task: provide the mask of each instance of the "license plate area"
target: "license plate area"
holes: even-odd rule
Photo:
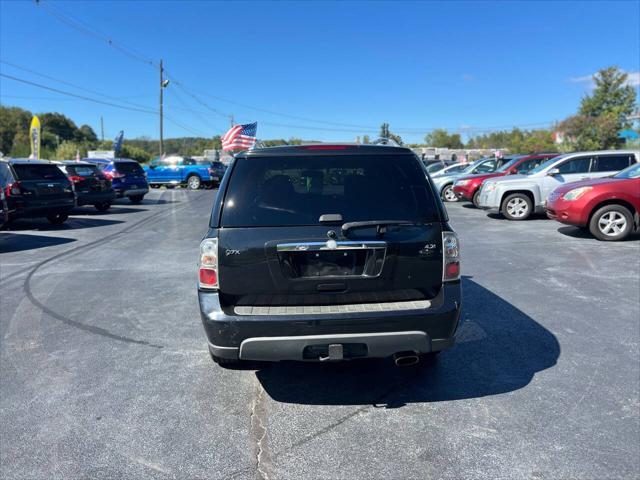
[[[379,276],[382,270],[386,253],[386,243],[377,241],[373,242],[336,242],[331,240],[326,242],[310,242],[290,244],[281,244],[277,246],[278,255],[283,274],[289,278],[356,277],[374,277]]]

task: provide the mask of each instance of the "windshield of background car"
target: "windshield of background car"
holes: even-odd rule
[[[136,162],[114,162],[116,170],[120,173],[127,175],[127,174],[138,175],[143,175],[144,172],[141,166]]]
[[[542,163],[528,172],[527,171],[527,175],[531,175],[542,171],[548,167],[550,165],[556,162],[560,157],[554,157]]]
[[[428,173],[433,173],[437,171],[439,171],[445,168],[445,166],[441,164],[437,163],[433,163],[435,164],[428,165],[426,168]]]
[[[16,174],[18,180],[28,181],[33,180],[66,180],[67,178],[57,165],[41,164],[14,164],[13,168]]]
[[[222,227],[317,225],[322,214],[341,214],[343,222],[375,220],[408,220],[421,223],[439,220],[439,210],[421,166],[413,155],[342,155],[336,156],[251,157],[238,159],[230,178],[221,216]]]
[[[481,161],[475,161],[462,170],[462,173],[468,173],[472,172],[475,168],[480,162]],[[446,173],[454,173],[450,171]]]
[[[614,178],[623,179],[631,179],[640,178],[640,163],[637,163],[629,167],[614,175]]]
[[[501,167],[496,170],[498,172],[504,172],[511,168],[514,164],[516,164],[520,157],[515,157],[511,159]]]

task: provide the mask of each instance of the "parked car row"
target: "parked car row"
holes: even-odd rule
[[[141,203],[149,188],[145,174],[138,162],[128,159],[87,159],[80,161],[51,162],[46,160],[12,159],[0,159],[0,185],[2,192],[0,219],[3,225],[13,219],[23,218],[46,217],[53,225],[60,225],[66,221],[72,209],[77,206],[92,205],[99,211],[107,211],[115,199],[126,197],[134,204]]]
[[[597,238],[604,240],[621,240],[640,228],[640,152],[631,150],[578,152],[563,155],[549,154],[518,155],[500,160],[494,159],[482,159],[470,165],[461,173],[437,173],[431,176],[444,201],[469,201],[479,208],[500,213],[507,219],[517,221],[526,220],[536,213],[546,213],[549,218],[587,229]]]

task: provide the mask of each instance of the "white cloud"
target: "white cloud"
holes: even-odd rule
[[[572,83],[583,83],[587,84],[587,87],[591,89],[595,86],[594,78],[594,74],[583,76],[577,77],[573,77],[568,80]],[[627,80],[624,84],[634,87],[640,86],[640,72],[626,72],[628,76]]]

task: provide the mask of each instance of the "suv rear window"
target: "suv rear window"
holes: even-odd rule
[[[66,169],[69,175],[75,175],[83,177],[97,176],[101,176],[101,175],[96,166],[83,165],[79,165],[73,166],[67,165]]]
[[[134,162],[114,162],[115,168],[117,171],[123,174],[131,174],[142,175],[144,172],[142,168],[138,163]]]
[[[13,168],[16,174],[18,180],[26,181],[37,180],[66,180],[67,177],[64,174],[56,165],[40,164],[14,164]]]
[[[422,167],[413,155],[343,155],[345,156],[253,157],[237,159],[229,182],[221,219],[223,227],[317,225],[322,214],[341,214],[344,222],[372,220],[409,220],[419,222],[430,222],[439,220],[439,211]]]

